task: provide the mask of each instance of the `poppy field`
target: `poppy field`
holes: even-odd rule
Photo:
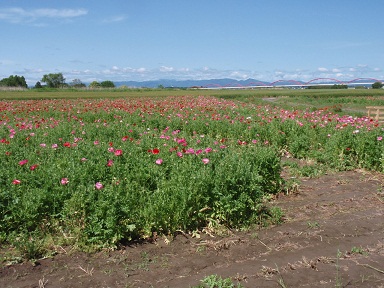
[[[378,123],[365,117],[342,116],[324,109],[314,110],[289,110],[267,105],[259,105],[208,96],[171,96],[152,98],[12,100],[0,101],[0,243],[11,244],[28,256],[28,251],[56,245],[75,245],[79,247],[113,247],[125,241],[151,238],[154,234],[171,234],[178,231],[193,232],[213,223],[219,223],[229,227],[240,228],[272,219],[277,210],[266,210],[265,204],[271,196],[284,190],[285,181],[281,178],[282,157],[310,159],[318,166],[341,171],[359,168],[384,172],[383,128]]]

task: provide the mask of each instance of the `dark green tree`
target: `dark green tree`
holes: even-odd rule
[[[115,88],[115,84],[111,81],[109,80],[105,80],[107,81],[102,81],[100,84],[101,87],[106,88]]]
[[[34,87],[34,88],[39,89],[44,87],[42,86],[40,81],[37,81]]]
[[[336,84],[331,87],[333,89],[348,89],[348,85],[342,84]]]
[[[383,87],[383,83],[378,81],[376,83],[375,81],[372,85],[372,88],[375,89],[381,89]]]
[[[19,87],[28,88],[28,86],[24,77],[25,76],[12,75],[7,78],[2,78],[4,79],[0,80],[0,86],[13,87]]]
[[[52,73],[48,74],[45,74],[41,80],[41,81],[46,83],[49,88],[60,88],[66,86],[65,79],[62,73]]]

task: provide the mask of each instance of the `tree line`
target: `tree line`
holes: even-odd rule
[[[47,87],[48,88],[65,88],[69,87],[76,88],[84,88],[87,86],[79,79],[75,79],[70,83],[66,83],[66,79],[64,77],[62,73],[51,73],[49,74],[45,74],[40,81],[37,81],[34,87],[38,89]],[[4,79],[0,80],[0,87],[13,87],[28,88],[28,86],[24,77],[24,76],[12,75]],[[96,81],[91,82],[88,86],[90,88],[115,88],[115,83],[109,80],[100,82]]]

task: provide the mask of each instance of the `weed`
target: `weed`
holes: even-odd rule
[[[340,288],[343,287],[342,282],[342,277],[341,277],[339,261],[342,255],[341,251],[338,248],[337,252],[336,263],[336,271],[335,286],[336,288]]]
[[[192,287],[193,288],[241,288],[243,287],[240,283],[234,284],[231,279],[232,278],[227,278],[223,279],[223,278],[217,275],[210,275],[201,280],[202,284]]]
[[[367,252],[361,247],[357,247],[355,246],[351,248],[350,254],[356,254],[367,255]]]
[[[277,265],[278,264],[274,264],[276,265],[277,274],[278,272],[279,277],[278,281],[277,281],[281,288],[287,288],[287,287],[281,274]]]
[[[11,242],[15,247],[21,256],[23,258],[27,260],[36,260],[42,257],[46,252],[43,239],[34,233],[31,233],[27,234],[22,234],[18,237],[15,238],[11,240],[13,242]]]
[[[316,229],[320,227],[320,224],[316,221],[308,221],[307,223],[307,227],[310,229]]]
[[[268,208],[264,207],[265,211],[266,212],[260,213],[259,220],[259,225],[263,227],[267,227],[271,225],[277,225],[282,223],[284,219],[284,213],[280,207],[272,207]]]
[[[292,177],[285,181],[283,190],[286,195],[295,194],[299,193],[300,181],[294,177]]]

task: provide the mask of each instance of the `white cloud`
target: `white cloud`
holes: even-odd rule
[[[160,69],[161,72],[170,72],[174,71],[174,68],[173,67],[161,66]]]
[[[247,73],[244,73],[240,71],[234,71],[232,72],[231,72],[229,76],[230,78],[239,79],[244,79],[244,80],[250,77],[248,75]]]
[[[318,71],[323,72],[327,72],[328,70],[328,69],[323,67],[319,67],[318,70]]]
[[[0,9],[0,20],[2,20],[11,23],[29,23],[34,22],[39,19],[68,19],[85,15],[89,12],[85,9],[56,9],[46,8],[27,10],[17,7],[12,8],[4,8]]]

